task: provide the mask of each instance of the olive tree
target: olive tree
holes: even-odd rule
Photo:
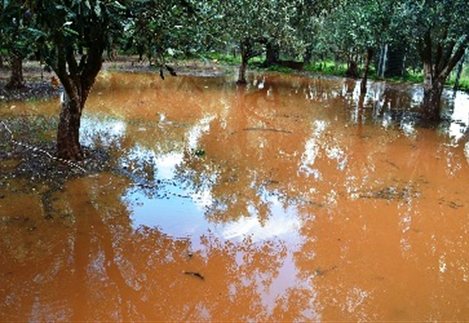
[[[31,18],[31,13],[28,9],[24,0],[2,0],[0,7],[0,54],[9,58],[11,73],[10,78],[6,86],[8,88],[20,88],[24,86],[23,71],[23,61],[31,51],[33,43],[32,34],[30,30]]]
[[[297,40],[295,29],[291,22],[291,18],[295,16],[297,7],[295,1],[279,0],[256,1],[244,0],[225,0],[219,2],[218,6],[220,15],[220,23],[227,43],[235,43],[241,55],[241,64],[239,70],[238,83],[246,83],[246,70],[250,59],[263,53],[265,45],[274,46],[280,46],[291,43]]]
[[[425,118],[429,120],[440,120],[441,97],[445,83],[452,70],[462,58],[469,43],[469,8],[467,0],[435,0],[413,1],[407,0],[402,2],[400,9],[402,27],[406,28],[407,36],[413,43],[418,52],[423,65],[424,77],[424,93],[422,106]]]
[[[165,57],[181,54],[191,54],[205,50],[211,45],[210,34],[210,30],[214,28],[211,19],[214,15],[215,6],[211,5],[210,1],[170,0],[163,1],[145,0],[135,0],[128,6],[132,16],[127,22],[125,26],[125,47],[138,53],[140,60],[146,55],[150,65],[165,66]]]
[[[80,160],[84,158],[83,152],[79,140],[80,120],[86,101],[97,76],[102,66],[102,55],[110,34],[119,31],[121,16],[125,8],[119,1],[111,0],[51,0],[45,1],[36,0],[28,2],[35,21],[35,33],[37,42],[40,46],[41,53],[47,63],[55,71],[63,86],[64,90],[61,101],[61,108],[57,136],[58,157],[70,160]]]
[[[366,92],[366,85],[372,60],[376,47],[380,44],[391,41],[394,30],[392,27],[393,12],[394,10],[393,1],[387,0],[378,0],[374,1],[362,0],[355,1],[343,1],[325,23],[325,31],[326,37],[322,39],[330,44],[327,46],[334,52],[346,58],[348,66],[346,75],[352,77],[359,77],[357,61],[359,57],[364,57],[364,70],[361,85],[362,92]]]
[[[324,32],[323,30],[324,22],[330,20],[330,15],[336,11],[344,0],[295,0],[296,8],[296,15],[291,18],[291,25],[295,27],[295,32],[302,43],[303,57],[303,62],[308,63],[311,61],[313,54],[317,47],[321,47],[320,40]]]

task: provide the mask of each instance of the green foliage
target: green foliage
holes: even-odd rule
[[[83,1],[73,0],[57,0],[41,1],[30,1],[30,10],[34,14],[35,26],[33,30],[36,42],[40,45],[41,53],[48,63],[57,71],[65,68],[64,63],[68,64],[69,72],[77,72],[85,66],[87,55],[83,55],[84,60],[77,66],[72,61],[77,53],[88,53],[92,51],[99,51],[107,45],[113,35],[119,33],[123,26],[123,15],[125,8],[119,1],[109,0],[87,0]]]
[[[417,45],[425,36],[429,34],[431,38],[442,44],[446,43],[459,41],[469,33],[469,11],[467,0],[425,0],[421,1],[399,0],[399,10],[396,15],[400,26],[408,40]]]
[[[34,48],[33,36],[34,34],[31,28],[32,20],[31,13],[26,6],[26,2],[19,0],[2,0],[0,7],[0,55],[11,56],[13,55],[22,59],[26,58],[31,53]]]
[[[322,36],[319,40],[317,47],[319,52],[328,53],[335,53],[336,57],[340,57],[348,61],[352,60],[356,61],[358,57],[364,53],[367,48],[374,48],[379,44],[391,41],[393,35],[392,20],[394,10],[395,12],[394,2],[390,0],[378,0],[374,1],[362,0],[355,1],[344,1],[324,20],[322,28],[323,32]]]
[[[141,58],[145,55],[151,63],[154,61],[159,65],[163,64],[165,56],[175,57],[176,56],[194,54],[208,48],[213,43],[211,29],[215,15],[213,11],[214,6],[209,6],[208,2],[200,1],[178,0],[157,1],[151,0],[135,0],[128,6],[131,13],[131,19],[128,19],[125,26],[125,48],[135,50]]]
[[[225,44],[234,44],[241,53],[248,59],[259,55],[263,52],[265,44],[269,42],[275,45],[288,47],[297,46],[301,42],[296,36],[295,29],[292,25],[292,17],[297,16],[297,1],[278,0],[262,1],[238,0],[226,0],[218,2],[218,9],[221,15],[219,23],[222,27],[221,32],[221,39],[224,39]]]
[[[425,79],[428,84],[433,84],[436,79],[440,82],[444,82],[463,54],[469,43],[469,10],[466,0],[453,0],[449,1],[441,0],[428,0],[420,1],[400,0],[399,10],[396,19],[398,20],[407,41],[418,53],[425,68]]]
[[[317,61],[306,65],[304,68],[306,71],[320,73],[329,75],[344,76],[346,72],[347,68],[347,65],[343,63],[339,63],[331,60],[327,60],[323,61]]]

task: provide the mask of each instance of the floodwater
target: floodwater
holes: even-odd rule
[[[190,320],[294,321],[317,320],[467,320],[469,316],[469,150],[465,152],[469,114],[469,95],[446,93],[449,120],[435,129],[416,126],[414,109],[421,99],[422,91],[418,86],[390,86],[383,83],[372,83],[365,99],[360,99],[356,81],[340,79],[311,79],[295,76],[255,75],[247,87],[236,87],[231,79],[186,77],[168,78],[163,82],[155,75],[103,73],[89,100],[83,122],[82,143],[92,148],[103,148],[111,153],[117,170],[79,176],[66,182],[63,189],[51,192],[39,183],[31,184],[30,179],[11,177],[0,182],[0,321],[157,320],[185,321]],[[59,102],[54,101],[0,104],[0,118],[12,124],[18,119],[50,125],[44,132],[31,134],[30,142],[37,138],[52,139]],[[0,160],[0,176],[22,164],[17,160]]]

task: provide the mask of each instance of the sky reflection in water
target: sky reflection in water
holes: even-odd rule
[[[358,81],[338,79],[312,79],[271,74],[255,76],[245,89],[223,79],[183,77],[161,81],[155,75],[104,74],[88,102],[80,139],[84,145],[111,151],[123,176],[105,173],[70,181],[64,190],[53,195],[59,215],[48,223],[38,215],[37,229],[30,232],[16,224],[24,209],[41,210],[39,193],[23,196],[7,192],[0,211],[4,223],[0,277],[5,281],[1,306],[5,316],[24,311],[26,320],[76,319],[132,320],[155,319],[188,320],[326,320],[411,320],[462,319],[469,315],[469,248],[468,243],[469,220],[469,164],[464,151],[469,114],[469,95],[446,93],[445,102],[452,111],[452,122],[443,122],[437,130],[419,127],[414,111],[422,97],[419,86],[389,86],[383,83],[371,83],[366,98],[360,98]],[[54,113],[54,103],[48,102],[32,107],[18,105],[15,112]],[[77,291],[74,297],[62,294],[55,284]],[[38,296],[33,301],[20,291],[33,289]],[[183,272],[200,272],[205,280],[188,275]],[[47,236],[55,236],[58,242],[48,241]]]
[[[256,241],[296,232],[299,225],[287,225],[298,221],[295,217],[296,211],[291,206],[284,210],[276,200],[265,202],[276,207],[270,212],[272,216],[267,223],[260,224],[255,210],[248,209],[248,213],[228,224],[214,226],[204,217],[205,209],[210,208],[214,200],[209,187],[199,192],[176,185],[167,190],[165,197],[148,196],[137,187],[128,189],[122,200],[132,202],[132,217],[135,228],[144,225],[159,228],[175,237],[196,237],[206,231],[217,232],[224,240],[249,234]],[[398,125],[404,135],[412,137],[416,133],[413,109],[417,108],[421,101],[423,93],[420,86],[387,87],[384,83],[370,83],[364,102],[364,110],[372,110],[371,116],[359,110],[360,90],[359,82],[347,80],[340,87],[341,80],[324,80],[325,85],[318,86],[318,80],[313,80],[307,85],[301,80],[292,82],[293,86],[286,91],[297,94],[302,91],[306,93],[306,100],[324,102],[327,107],[330,100],[350,97],[350,101],[346,102],[350,107],[350,119],[352,123],[371,121],[382,125],[385,129],[397,125],[393,117],[392,110],[402,111],[404,116]],[[132,147],[125,147],[126,152],[121,159],[120,165],[127,166],[131,160],[151,160],[153,171],[157,175],[154,180],[163,183],[169,181],[178,181],[176,171],[184,162],[184,151],[195,151],[199,146],[198,140],[205,134],[210,133],[210,124],[214,119],[223,124],[227,122],[225,114],[230,112],[225,110],[222,115],[204,114],[201,119],[187,129],[182,143],[175,152],[160,153],[150,147],[144,147],[137,144]],[[98,141],[100,145],[109,146],[126,136],[126,120],[95,117],[91,115],[83,119],[82,142],[86,145],[92,145]],[[451,122],[444,130],[454,143],[459,141],[463,136],[469,123],[469,113],[467,109],[469,96],[462,92],[447,92],[445,99],[452,109]],[[319,147],[324,144],[318,137],[328,128],[333,120],[319,120],[312,121],[312,135],[305,145],[304,150],[295,153],[302,154],[302,162],[297,171],[320,180],[321,173],[313,167]],[[285,87],[282,83],[277,84],[275,76],[271,83],[263,76],[254,80],[245,93],[260,91],[265,94],[266,98],[271,97],[275,87]],[[343,171],[347,166],[347,155],[339,146],[327,146],[326,155],[329,160],[337,160],[337,170]],[[158,117],[150,127],[171,128],[171,123],[163,113],[158,113]],[[217,104],[227,109],[235,108],[226,103],[226,98],[222,93]],[[137,131],[145,135],[146,127],[139,127]],[[361,112],[361,121],[357,120]],[[101,98],[106,101],[107,96]]]

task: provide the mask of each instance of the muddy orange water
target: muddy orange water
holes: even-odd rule
[[[42,188],[28,189],[28,179],[12,178],[0,187],[0,321],[157,320],[327,321],[332,320],[469,320],[469,160],[465,153],[469,103],[467,93],[445,94],[448,120],[435,129],[416,126],[413,109],[421,101],[422,91],[417,86],[392,87],[382,83],[371,84],[367,96],[360,100],[356,82],[342,79],[315,79],[292,76],[254,75],[247,88],[236,87],[231,79],[186,77],[168,78],[164,81],[153,75],[103,73],[87,105],[81,136],[82,143],[90,147],[103,147],[113,154],[117,168],[125,171],[90,174],[66,182],[64,188],[45,198]],[[53,125],[56,120],[58,101],[0,104],[0,118],[12,122],[17,118],[29,120],[40,117]],[[19,161],[2,161],[2,169],[13,169]],[[51,130],[43,136],[53,138]]]

